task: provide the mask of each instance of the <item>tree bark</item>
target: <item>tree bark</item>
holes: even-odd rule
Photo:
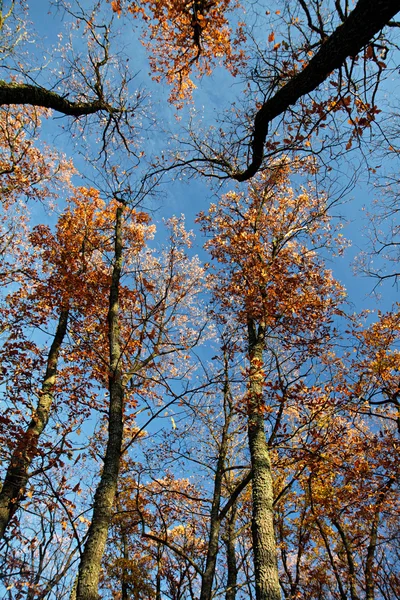
[[[63,114],[68,116],[79,117],[96,113],[102,110],[111,113],[112,109],[105,101],[98,99],[89,100],[85,102],[67,100],[69,99],[45,88],[34,85],[0,80],[0,105],[28,105],[52,109]]]
[[[253,140],[251,148],[252,161],[244,171],[231,175],[238,181],[246,181],[255,175],[262,163],[264,152],[264,146],[270,123],[273,119],[282,114],[302,97],[316,89],[332,72],[340,67],[348,57],[357,55],[363,48],[397,13],[400,9],[399,0],[359,0],[357,4],[346,20],[329,36],[305,68],[284,85],[277,93],[265,102],[257,113],[254,121]]]
[[[220,509],[222,486],[225,464],[228,448],[228,439],[231,411],[228,407],[230,401],[229,378],[227,357],[225,353],[224,360],[225,364],[224,377],[224,404],[225,418],[222,432],[217,465],[215,473],[213,497],[210,515],[210,526],[207,555],[205,568],[202,577],[200,600],[211,600],[212,596],[212,587],[215,573],[219,544],[219,537],[221,524]]]
[[[224,538],[226,547],[227,563],[227,583],[225,599],[228,600],[235,600],[236,596],[237,580],[238,569],[237,568],[235,542],[236,506],[235,504],[230,511],[227,522],[226,531]]]
[[[119,206],[116,213],[115,234],[115,245],[114,264],[109,299],[108,322],[109,347],[110,359],[108,437],[107,446],[103,469],[98,487],[94,499],[92,520],[79,566],[76,600],[99,600],[98,588],[101,565],[113,512],[113,507],[116,494],[123,437],[123,414],[124,388],[122,383],[121,352],[119,341],[119,293],[122,263],[122,219],[123,207]]]
[[[59,354],[67,329],[69,310],[61,310],[55,335],[49,351],[45,375],[39,397],[38,403],[28,427],[22,436],[13,452],[0,494],[0,540],[4,537],[6,529],[24,496],[29,477],[29,469],[36,455],[39,438],[48,423],[53,399],[54,386],[56,381]]]
[[[157,548],[157,564],[156,585],[156,596],[155,600],[162,600],[161,589],[161,566],[162,552],[162,548],[160,544],[159,544]]]
[[[380,504],[378,503],[376,507],[373,519],[371,530],[369,546],[368,545],[365,569],[366,598],[366,600],[375,600],[375,594],[374,561],[376,549],[378,533],[379,518]]]
[[[121,524],[121,540],[123,552],[123,560],[124,560],[122,569],[121,580],[121,600],[129,600],[129,587],[127,581],[127,566],[129,558],[129,550],[128,541],[127,537],[126,530],[123,524]]]
[[[256,600],[281,600],[281,594],[278,573],[273,508],[273,484],[269,452],[264,425],[263,402],[263,392],[264,376],[262,367],[263,363],[264,340],[265,332],[262,325],[257,325],[253,319],[248,319],[248,342],[250,366],[248,401],[248,437],[252,469],[252,530],[254,561],[256,596]]]

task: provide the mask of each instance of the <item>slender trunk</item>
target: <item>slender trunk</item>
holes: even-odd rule
[[[129,600],[129,590],[127,580],[127,566],[129,558],[129,550],[127,536],[125,527],[122,524],[121,529],[121,536],[123,555],[123,562],[121,578],[121,600]]]
[[[121,352],[119,342],[119,292],[122,262],[122,219],[123,207],[117,207],[115,230],[115,258],[110,291],[108,317],[110,363],[109,392],[108,439],[102,474],[94,498],[92,521],[88,531],[87,540],[82,554],[78,576],[77,600],[95,600],[99,599],[98,590],[101,562],[104,552],[113,511],[114,500],[116,495],[123,435],[123,412],[124,388],[122,383],[121,360]]]
[[[345,532],[338,520],[332,518],[332,523],[336,528],[342,540],[343,545],[345,550],[347,560],[349,572],[349,580],[351,600],[360,600],[357,591],[356,574],[356,570],[351,545]]]
[[[366,600],[374,600],[375,596],[375,588],[374,565],[375,556],[378,538],[378,531],[381,508],[387,493],[394,482],[393,478],[390,477],[379,493],[374,512],[371,528],[370,539],[368,547],[365,568],[366,596]]]
[[[49,351],[45,375],[37,404],[28,427],[20,439],[12,455],[0,494],[0,540],[4,537],[6,529],[24,496],[29,477],[29,469],[36,455],[39,438],[48,423],[53,399],[54,387],[56,380],[59,354],[67,329],[69,310],[61,310],[55,335]]]
[[[336,565],[336,563],[330,547],[328,538],[319,519],[314,515],[315,521],[319,530],[325,546],[328,556],[338,587],[339,592],[340,600],[347,600],[347,595],[344,590],[340,575]]]
[[[256,600],[281,600],[281,595],[278,572],[273,512],[273,484],[269,451],[265,433],[263,407],[263,392],[264,376],[263,371],[264,329],[261,325],[257,326],[253,319],[248,319],[248,340],[250,367],[248,401],[248,436],[252,470],[252,530],[254,561]]]
[[[217,467],[215,475],[212,505],[210,515],[210,526],[206,564],[202,577],[200,600],[211,600],[212,594],[212,587],[215,573],[219,542],[219,537],[221,522],[219,518],[219,511],[221,496],[222,481],[225,457],[221,455],[222,451],[222,446],[221,451],[217,464]]]
[[[339,592],[340,600],[347,600],[347,594],[344,589],[341,577],[338,569],[330,546],[328,537],[325,532],[323,525],[318,517],[314,507],[313,497],[312,482],[312,478],[311,474],[308,483],[308,494],[307,494],[314,519],[323,540],[328,556],[338,587]]]
[[[224,540],[226,545],[227,563],[227,586],[225,600],[235,600],[236,596],[237,580],[237,572],[238,574],[236,558],[235,539],[236,530],[235,532],[236,516],[236,503],[230,511],[228,518]]]
[[[160,544],[159,544],[157,548],[157,565],[156,586],[156,599],[154,600],[161,600],[162,596],[161,595],[161,566],[162,552],[162,548]]]
[[[225,419],[222,431],[222,435],[214,481],[214,486],[213,497],[210,515],[210,526],[207,555],[205,568],[202,577],[200,600],[211,600],[212,596],[212,589],[215,573],[219,542],[219,538],[221,523],[221,519],[219,514],[220,508],[222,485],[223,477],[228,446],[228,439],[231,411],[228,407],[230,403],[230,395],[227,357],[225,353],[224,392],[224,403]]]
[[[374,592],[375,584],[374,574],[373,569],[376,547],[377,541],[377,537],[379,521],[379,505],[376,509],[373,519],[371,530],[370,542],[368,547],[367,554],[365,570],[366,594],[366,600],[374,600],[375,596]]]

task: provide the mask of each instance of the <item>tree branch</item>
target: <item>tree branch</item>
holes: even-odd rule
[[[65,97],[45,88],[29,84],[10,82],[0,80],[0,105],[29,105],[52,109],[65,115],[77,117],[93,114],[102,110],[110,114],[114,112],[111,106],[103,100],[99,99],[95,99],[84,102],[76,101],[70,101]]]
[[[202,572],[200,568],[196,564],[186,553],[174,544],[170,542],[166,539],[153,534],[147,533],[142,532],[142,537],[150,539],[164,545],[170,549],[179,556],[185,560],[191,565],[198,575],[202,576]]]
[[[319,50],[305,68],[284,85],[275,95],[265,102],[256,115],[254,123],[252,147],[252,161],[245,170],[232,175],[233,179],[244,182],[254,176],[261,166],[264,154],[264,146],[270,123],[275,118],[283,113],[303,96],[315,90],[329,75],[333,71],[339,68],[348,57],[357,55],[360,51],[397,13],[400,9],[399,0],[359,0],[356,6],[344,23],[338,27],[321,46]]]
[[[229,499],[221,510],[218,517],[221,522],[225,517],[230,509],[235,503],[241,493],[246,487],[250,482],[252,478],[252,471],[250,470],[242,479],[237,485],[231,495]]]

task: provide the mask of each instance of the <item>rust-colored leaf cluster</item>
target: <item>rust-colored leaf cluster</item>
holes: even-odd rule
[[[131,3],[118,1],[112,3],[112,9],[119,14],[123,11],[143,19],[145,24],[142,36],[143,43],[148,50],[152,76],[157,81],[166,80],[172,87],[169,99],[177,108],[181,108],[185,102],[191,99],[193,91],[196,87],[194,78],[200,78],[205,75],[210,75],[215,67],[222,64],[235,76],[245,60],[245,53],[241,47],[245,40],[243,26],[239,23],[234,33],[228,19],[228,14],[241,8],[238,0],[192,0],[188,2],[180,0],[168,0],[161,2],[157,0],[143,0]]]

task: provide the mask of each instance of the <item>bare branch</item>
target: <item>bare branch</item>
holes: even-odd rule
[[[93,114],[100,111],[104,111],[110,114],[116,111],[109,104],[99,99],[95,99],[84,102],[80,101],[69,101],[66,96],[62,96],[52,91],[42,87],[28,84],[12,82],[7,82],[0,79],[0,105],[27,105],[49,108],[69,116],[78,117]]]

